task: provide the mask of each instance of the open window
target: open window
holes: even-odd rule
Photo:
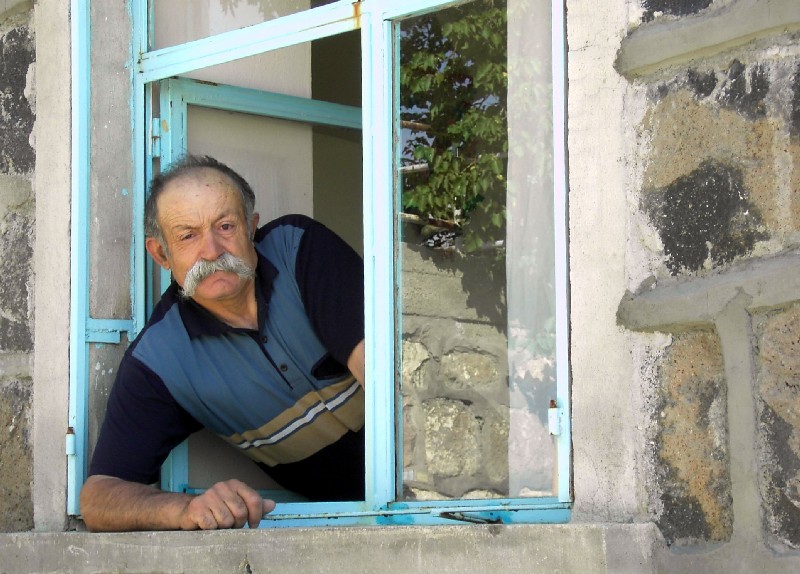
[[[173,159],[188,153],[210,155],[219,159],[240,173],[254,174],[248,180],[257,194],[256,205],[264,222],[288,213],[301,213],[322,221],[335,230],[358,251],[362,249],[361,224],[353,225],[352,210],[360,216],[361,192],[361,112],[358,107],[247,88],[183,79],[166,79],[156,84],[159,95],[158,114],[150,118],[153,134],[150,155],[154,163],[169,165]],[[294,494],[284,492],[253,463],[209,432],[201,431],[175,449],[162,470],[162,489],[174,491],[196,492],[234,476],[277,500],[294,500]],[[148,299],[153,300],[170,285],[170,273],[158,268]]]
[[[137,58],[133,97],[135,162],[134,244],[143,245],[141,220],[146,184],[153,173],[185,151],[212,154],[245,175],[254,188],[263,223],[283,213],[302,212],[323,221],[364,255],[367,362],[366,498],[357,502],[298,502],[288,493],[276,493],[279,505],[261,526],[336,524],[431,524],[465,522],[563,522],[568,520],[571,497],[568,356],[563,15],[561,3],[544,0],[376,0],[325,2],[302,0],[228,0],[200,4],[186,0],[131,0]],[[163,489],[202,489],[217,478],[203,461],[211,451],[218,466],[221,454],[212,436],[196,436],[176,450],[163,471]],[[133,331],[143,326],[147,311],[167,279],[154,271],[139,248],[133,255]],[[271,491],[274,485],[252,478],[253,485]]]

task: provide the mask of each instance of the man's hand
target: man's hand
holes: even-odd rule
[[[181,517],[180,528],[184,530],[230,528],[242,528],[247,521],[252,529],[258,526],[263,516],[274,509],[275,503],[270,500],[265,500],[254,490],[245,484],[235,479],[217,483],[200,495],[193,498],[187,504]]]
[[[126,481],[110,476],[95,475],[88,478],[81,492],[81,510],[86,526],[93,531],[113,531],[239,528],[249,521],[250,527],[257,527],[264,514],[274,510],[275,504],[272,500],[265,500],[254,490],[238,480],[230,480],[216,484],[199,496],[161,491],[151,486]]]

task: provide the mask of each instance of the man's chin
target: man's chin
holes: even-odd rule
[[[200,282],[191,297],[189,297],[199,302],[204,300],[210,301],[229,298],[239,293],[247,280],[234,273],[228,272],[220,271],[211,274]]]

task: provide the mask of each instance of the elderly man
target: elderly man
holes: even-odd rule
[[[200,428],[207,427],[257,462],[278,483],[313,500],[363,500],[364,476],[363,422],[364,418],[363,264],[357,254],[324,226],[304,216],[284,216],[259,229],[253,191],[241,176],[213,158],[189,156],[153,180],[145,216],[147,251],[160,266],[171,271],[174,281],[162,298],[145,328],[127,350],[119,369],[81,499],[82,515],[90,530],[231,528],[257,524],[275,505],[235,478],[216,484],[199,496],[161,491],[150,485],[157,481],[159,469],[171,449]]]

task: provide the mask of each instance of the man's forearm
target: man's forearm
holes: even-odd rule
[[[362,339],[356,346],[349,356],[347,363],[348,368],[361,385],[363,387],[365,384],[365,341]]]
[[[181,529],[181,518],[192,497],[188,494],[164,492],[147,485],[124,481],[113,477],[101,476],[90,476],[81,493],[81,509],[84,521],[89,529],[93,531],[167,530]]]

